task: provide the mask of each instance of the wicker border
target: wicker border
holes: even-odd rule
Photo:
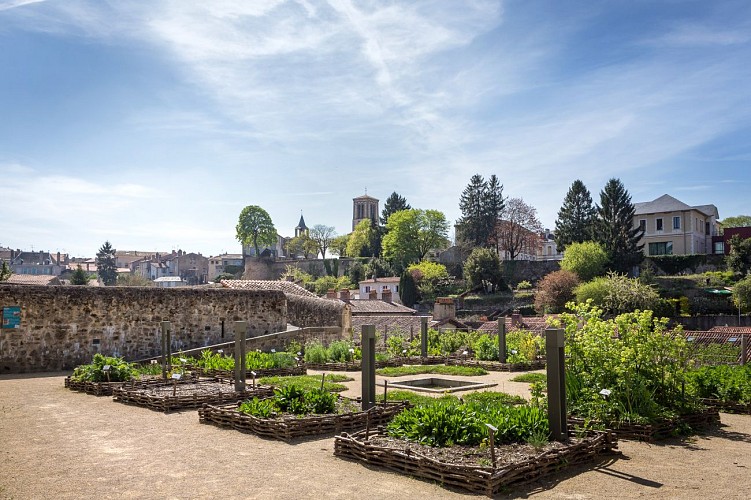
[[[76,381],[69,376],[64,379],[64,387],[74,391],[78,391],[97,396],[112,396],[114,388],[141,386],[159,385],[166,383],[161,377],[142,379],[135,379],[125,382],[106,382]],[[197,381],[197,376],[192,376],[181,380],[180,383],[192,383]]]
[[[199,412],[199,422],[204,423],[209,423],[255,434],[263,437],[277,439],[288,442],[294,439],[309,436],[316,436],[361,429],[386,424],[397,414],[411,406],[408,402],[380,403],[367,411],[363,411],[331,415],[314,415],[301,417],[286,415],[280,418],[260,418],[237,411],[238,405],[224,406],[203,405]]]
[[[530,482],[540,477],[552,474],[566,467],[593,460],[598,454],[611,451],[617,448],[617,439],[613,433],[605,432],[592,432],[582,440],[564,448],[549,451],[527,460],[499,468],[487,466],[473,466],[445,463],[411,451],[405,440],[405,451],[371,444],[365,430],[352,434],[345,433],[335,437],[334,450],[335,456],[357,460],[368,464],[431,481],[435,481],[445,486],[460,488],[474,493],[492,496],[508,485]],[[378,429],[373,435],[384,435],[383,429]]]
[[[295,367],[285,368],[255,369],[256,378],[271,376],[294,376],[307,374],[305,366],[301,365]],[[185,369],[190,371],[199,376],[204,377],[234,380],[234,372],[230,370],[212,369],[206,369],[192,365],[185,365]],[[246,369],[248,374],[252,370]]]
[[[653,424],[628,424],[624,423],[607,430],[616,434],[618,439],[635,440],[649,442],[674,436],[679,427],[687,425],[695,430],[704,430],[720,423],[719,411],[715,408],[708,408],[704,410],[696,413],[684,415],[673,419],[665,419]],[[568,416],[568,425],[572,427],[581,427],[585,424],[585,420],[578,417]]]
[[[543,360],[537,360],[529,362],[509,363],[503,363],[495,361],[489,361],[471,360],[458,357],[452,357],[446,360],[446,365],[464,366],[471,367],[478,367],[483,368],[489,371],[504,371],[508,372],[529,371],[544,369],[547,363]]]
[[[711,408],[715,408],[720,412],[740,414],[751,414],[751,403],[744,404],[735,402],[727,402],[716,399],[700,399],[701,403]]]
[[[375,367],[376,369],[388,367],[399,367],[405,365],[435,365],[444,364],[447,358],[436,356],[430,356],[425,358],[421,357],[399,357],[393,358],[383,361],[376,361]],[[337,362],[323,363],[305,363],[305,367],[312,370],[327,371],[361,371],[361,360],[353,362],[341,363]]]
[[[180,394],[180,384],[177,385],[176,395],[154,395],[147,392],[154,384],[148,385],[138,385],[113,388],[113,400],[122,403],[145,407],[153,410],[166,412],[183,409],[198,408],[205,404],[221,404],[232,403],[254,397],[267,397],[274,393],[271,386],[258,386],[239,392],[235,391],[227,392],[213,392],[201,394]],[[204,380],[194,381],[191,383],[209,386],[217,384],[228,384],[219,379],[214,380]],[[162,387],[170,387],[174,384],[168,382]]]

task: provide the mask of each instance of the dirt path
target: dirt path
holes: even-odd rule
[[[62,373],[51,376],[0,376],[0,498],[26,499],[49,498],[341,498],[426,499],[462,497],[433,484],[369,468],[333,457],[333,437],[291,445],[199,423],[196,411],[163,414],[64,389]],[[750,498],[751,490],[751,416],[722,414],[723,427],[707,436],[657,445],[623,442],[620,447],[623,454],[593,469],[583,467],[511,491],[508,497],[599,499],[604,498]],[[517,392],[518,386],[504,382],[506,392]],[[357,382],[350,384],[356,393]]]

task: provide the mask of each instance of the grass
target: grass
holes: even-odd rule
[[[257,380],[259,384],[266,385],[271,385],[277,387],[283,387],[294,384],[305,390],[310,390],[316,388],[320,388],[321,384],[321,375],[302,375],[300,376],[281,376],[263,377]],[[325,374],[325,380],[324,389],[330,392],[340,392],[345,391],[347,387],[338,382],[346,382],[354,380],[354,379],[345,375],[337,374]]]
[[[378,375],[390,377],[396,377],[409,375],[430,374],[468,376],[480,376],[488,373],[485,369],[478,367],[452,366],[435,365],[410,365],[412,366],[390,367],[382,368],[375,371]]]
[[[408,401],[416,406],[422,406],[434,404],[438,402],[454,401],[458,402],[460,398],[449,394],[445,394],[437,398],[405,390],[389,390],[387,393],[388,401]],[[506,393],[489,391],[466,394],[463,399],[469,402],[481,402],[491,404],[513,405],[526,403],[525,399],[519,396],[511,395]],[[382,392],[376,396],[378,401],[383,401],[383,394]]]
[[[531,383],[542,382],[546,382],[547,378],[546,379],[546,374],[540,373],[523,373],[512,378],[510,381],[516,382]]]

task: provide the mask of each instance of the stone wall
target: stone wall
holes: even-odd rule
[[[290,265],[316,277],[327,276],[323,259],[282,259],[276,260],[264,258],[258,259],[250,257],[246,257],[245,268],[243,279],[260,280],[278,280],[286,269]],[[340,258],[338,264],[338,277],[346,274],[355,259],[347,258]],[[335,259],[326,259],[331,261]]]
[[[287,297],[287,318],[288,323],[300,327],[315,327],[334,326],[345,327],[344,320],[345,306],[343,302],[336,300],[326,299],[289,294]]]
[[[122,356],[129,360],[141,359],[160,354],[160,324],[162,320],[170,320],[172,329],[173,351],[214,344],[233,339],[232,322],[242,320],[249,322],[249,336],[257,336],[286,330],[287,318],[286,298],[281,291],[254,291],[207,288],[168,289],[124,287],[51,287],[0,285],[0,307],[21,306],[21,324],[19,329],[0,329],[0,373],[11,373],[70,369],[79,364],[90,362],[94,353]]]

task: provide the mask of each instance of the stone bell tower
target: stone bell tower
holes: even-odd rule
[[[352,229],[354,230],[358,223],[366,219],[372,220],[375,224],[379,224],[379,200],[367,195],[367,190],[365,194],[353,199],[353,216]]]

